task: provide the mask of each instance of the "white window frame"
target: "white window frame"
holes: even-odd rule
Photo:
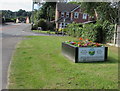
[[[87,19],[87,14],[85,12],[83,15],[83,19]]]
[[[64,12],[61,12],[61,17],[64,17]]]
[[[59,28],[62,28],[62,23],[60,23],[59,26]]]
[[[79,12],[74,12],[74,18],[79,18]]]
[[[69,12],[66,12],[66,16],[68,19],[69,15]]]
[[[69,23],[61,22],[59,27],[61,28],[65,28]]]

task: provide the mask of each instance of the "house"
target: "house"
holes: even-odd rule
[[[94,19],[92,18],[87,14],[82,12],[81,7],[80,9],[80,5],[73,4],[69,3],[57,3],[56,6],[55,17],[56,29],[64,28],[68,25],[67,24],[73,23],[71,22],[80,23],[84,23],[90,21],[91,21]]]

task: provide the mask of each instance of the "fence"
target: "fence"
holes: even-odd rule
[[[117,28],[115,40],[115,46],[120,47],[120,25],[118,25]]]

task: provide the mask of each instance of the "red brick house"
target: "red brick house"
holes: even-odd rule
[[[88,14],[84,13],[82,13],[82,11],[80,7],[80,5],[73,4],[67,3],[58,3],[56,4],[55,19],[56,25],[56,29],[63,28],[64,28],[68,25],[66,24],[69,24],[73,22],[78,23],[84,23],[90,21],[92,21],[92,17],[91,19],[90,16]]]

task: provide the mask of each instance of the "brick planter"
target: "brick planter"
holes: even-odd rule
[[[108,47],[76,47],[72,45],[68,44],[67,44],[63,42],[62,45],[62,51],[63,55],[67,57],[69,59],[76,63],[83,62],[94,62],[103,61],[107,60],[107,57]]]

